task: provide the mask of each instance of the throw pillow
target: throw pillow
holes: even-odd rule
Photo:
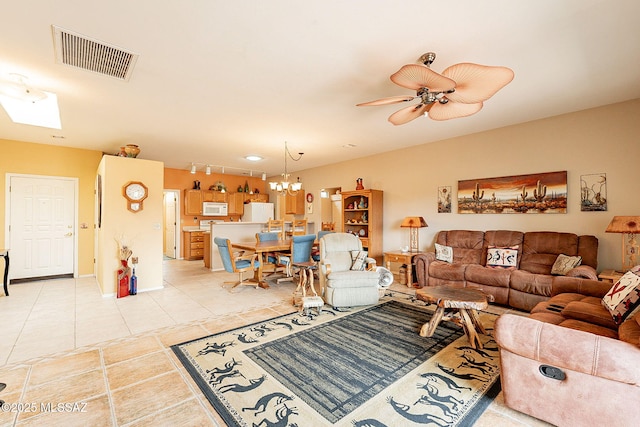
[[[551,270],[551,275],[566,275],[568,271],[580,265],[582,260],[580,256],[570,256],[562,254],[559,254]]]
[[[519,245],[516,245],[511,247],[504,247],[488,246],[487,251],[486,267],[493,268],[509,269],[511,270],[516,269]]]
[[[628,316],[640,303],[640,264],[626,273],[614,284],[603,298],[602,303],[605,308],[609,310],[616,324],[621,324]]]
[[[351,270],[359,271],[365,270],[367,255],[368,257],[368,251],[351,251],[352,263]]]
[[[454,262],[453,261],[453,248],[449,246],[441,245],[436,243],[435,246],[436,260],[444,261],[450,263]]]

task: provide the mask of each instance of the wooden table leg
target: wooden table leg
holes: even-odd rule
[[[479,338],[473,322],[470,315],[466,309],[460,307],[459,311],[463,321],[463,326],[471,347],[477,349],[482,349],[483,345]]]
[[[8,287],[8,283],[9,263],[9,254],[8,250],[3,254],[4,258],[5,264],[4,268],[3,281],[5,296],[9,296]]]
[[[469,309],[468,312],[473,323],[477,331],[478,331],[483,334],[487,335],[487,332],[485,328],[481,322],[480,323],[479,316],[477,310],[473,309]]]
[[[431,337],[434,333],[438,325],[442,319],[445,309],[444,307],[437,307],[437,308],[429,322],[424,324],[421,328],[419,335],[423,337]]]

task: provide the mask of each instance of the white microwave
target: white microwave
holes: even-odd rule
[[[203,202],[202,216],[228,216],[228,203],[212,202]]]

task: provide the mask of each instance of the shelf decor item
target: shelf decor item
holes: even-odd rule
[[[363,181],[363,179],[361,178],[357,178],[356,181],[356,190],[364,190]]]
[[[420,228],[429,227],[423,217],[419,216],[414,216],[412,217],[405,217],[401,224],[401,227],[406,228],[410,228],[410,252],[419,252],[419,242],[418,229]]]

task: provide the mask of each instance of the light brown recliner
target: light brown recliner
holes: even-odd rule
[[[537,305],[530,317],[506,313],[496,320],[495,338],[500,348],[501,378],[505,404],[511,408],[559,426],[591,426],[600,425],[635,426],[640,424],[640,311],[617,327],[599,301],[612,284],[595,281],[564,278],[555,283],[552,299]]]

